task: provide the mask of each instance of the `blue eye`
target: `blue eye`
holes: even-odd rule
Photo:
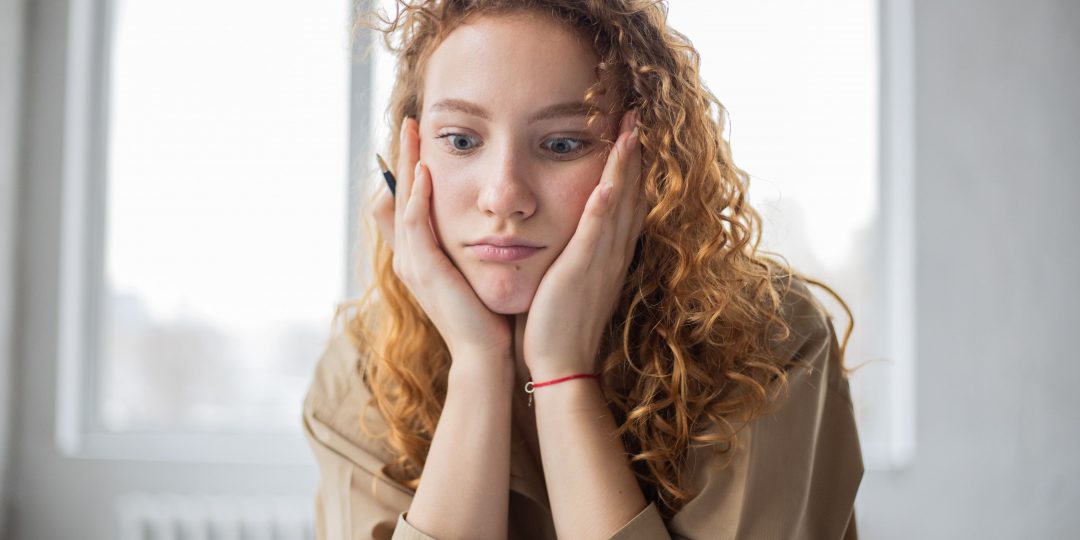
[[[555,137],[546,140],[541,146],[555,156],[556,160],[566,160],[584,153],[592,143],[586,140],[569,137]],[[449,151],[456,155],[465,155],[480,146],[476,138],[459,133],[445,133],[434,137],[438,139],[444,139]]]
[[[562,156],[573,156],[583,151],[587,146],[587,141],[574,138],[561,137],[546,140],[544,146],[557,155]]]
[[[447,133],[445,134],[436,136],[437,139],[448,139],[448,143],[450,147],[451,152],[458,154],[466,153],[474,147],[464,146],[458,142],[464,139],[470,139],[469,137],[456,133]]]

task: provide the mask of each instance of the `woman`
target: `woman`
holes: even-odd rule
[[[759,217],[746,203],[747,175],[735,166],[721,132],[723,109],[699,79],[696,51],[666,25],[663,5],[632,0],[503,0],[400,2],[384,33],[400,59],[389,111],[397,138],[388,146],[398,186],[373,200],[376,224],[373,286],[357,304],[343,306],[335,320],[345,320],[321,359],[305,403],[305,430],[322,471],[316,506],[318,536],[327,538],[856,538],[853,502],[863,470],[842,354],[829,315],[810,295],[804,278],[757,252]]]

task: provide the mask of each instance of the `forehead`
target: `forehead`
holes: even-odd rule
[[[426,65],[423,94],[425,111],[433,104],[445,98],[459,98],[488,104],[506,114],[516,111],[529,116],[533,108],[556,102],[581,100],[589,87],[596,82],[595,68],[598,59],[588,42],[571,28],[546,17],[523,13],[509,15],[481,16],[454,29],[432,53]]]

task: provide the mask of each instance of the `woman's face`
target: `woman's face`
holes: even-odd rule
[[[608,153],[598,139],[615,128],[608,119],[587,131],[582,101],[587,89],[597,80],[593,70],[598,60],[587,42],[552,20],[526,15],[480,17],[452,31],[430,56],[424,79],[424,100],[420,124],[420,156],[432,174],[432,223],[438,242],[490,311],[504,314],[527,313],[541,278],[572,237],[589,196],[598,183]],[[500,242],[491,238],[509,239],[509,244],[535,246],[533,250],[497,249],[483,244]]]

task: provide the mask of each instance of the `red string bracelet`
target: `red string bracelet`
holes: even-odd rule
[[[526,393],[529,394],[528,406],[531,407],[532,399],[532,395],[536,388],[555,384],[569,380],[580,378],[598,378],[602,374],[598,372],[596,373],[586,373],[576,374],[548,381],[537,383],[530,381],[526,383],[524,388]]]

